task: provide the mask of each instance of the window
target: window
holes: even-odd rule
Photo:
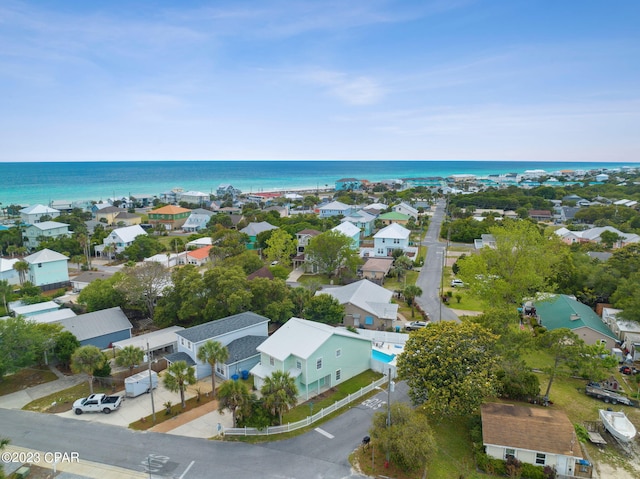
[[[341,355],[341,349],[339,349],[341,348],[337,349],[335,355],[337,356],[335,357],[340,357]]]
[[[365,319],[365,324],[368,325],[372,325],[374,324],[374,320],[372,316],[366,316]]]
[[[181,338],[181,345],[184,346],[185,344],[184,338]]]
[[[323,360],[322,358],[318,358],[316,361],[316,369],[318,370],[322,369],[323,364]]]
[[[377,253],[378,254],[384,254],[384,249],[382,248],[378,248]]]
[[[542,453],[536,453],[536,457],[535,464],[538,465],[545,465],[546,455]]]
[[[510,448],[506,448],[505,451],[505,460],[507,460],[511,458],[515,458],[515,449]]]
[[[38,268],[41,268],[42,267],[42,263],[38,263]]]
[[[270,366],[274,366],[275,365],[275,361],[274,357],[270,357],[269,360]]]
[[[187,344],[187,348],[190,349],[191,349],[192,345],[191,342],[188,341]]]
[[[300,360],[296,360],[296,368],[300,370],[302,369],[302,362]]]
[[[400,239],[394,239],[393,242],[395,244],[400,244]]]
[[[339,368],[337,371],[336,369],[335,375],[335,379],[336,381],[340,381],[341,377],[341,371]]]

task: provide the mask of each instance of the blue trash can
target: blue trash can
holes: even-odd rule
[[[241,376],[243,380],[248,380],[249,376],[249,371],[247,370],[242,370],[241,372]]]
[[[237,381],[239,379],[239,375],[236,373],[231,376],[232,380]]]

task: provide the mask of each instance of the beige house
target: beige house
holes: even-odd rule
[[[369,258],[361,268],[362,278],[367,279],[377,284],[382,285],[385,277],[389,272],[393,263],[393,258]]]

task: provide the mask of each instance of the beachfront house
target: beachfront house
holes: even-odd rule
[[[199,325],[176,332],[177,340],[177,352],[167,356],[166,360],[170,363],[182,360],[196,368],[196,377],[200,379],[212,375],[210,364],[201,362],[197,357],[200,347],[208,341],[216,341],[227,347],[230,356],[224,364],[216,364],[216,374],[225,379],[230,379],[234,374],[249,370],[259,362],[259,353],[256,348],[268,337],[268,318],[252,312],[245,312]]]
[[[579,442],[576,438],[574,426],[563,411],[550,408],[497,403],[486,403],[481,406],[483,444],[487,455],[500,460],[516,459],[521,462],[543,467],[548,466],[554,468],[559,477],[592,477],[592,466],[583,456]]]
[[[178,196],[178,202],[193,205],[203,206],[209,203],[210,199],[210,195],[206,193],[198,191],[191,190],[186,192],[180,193]]]
[[[377,232],[374,236],[374,243],[373,256],[378,257],[392,257],[393,251],[399,249],[406,252],[409,247],[410,230],[396,223],[391,223],[391,224]]]
[[[354,178],[343,178],[335,181],[335,191],[342,191],[357,190],[361,189],[362,185],[362,181],[358,179]]]
[[[257,348],[260,354],[260,361],[251,371],[254,377],[254,385],[259,390],[265,379],[277,371],[288,372],[295,380],[300,398],[307,400],[369,369],[371,364],[371,340],[341,328],[336,328],[320,323],[292,317]]]
[[[158,225],[162,225],[165,229],[170,231],[180,229],[187,220],[191,213],[191,210],[183,207],[172,205],[168,205],[163,207],[153,210],[148,213],[149,223],[155,226]]]
[[[351,214],[353,210],[353,207],[338,201],[334,201],[318,207],[318,210],[320,218],[324,218],[334,216],[347,216]]]
[[[68,257],[49,249],[44,249],[23,258],[29,265],[27,280],[44,291],[63,288],[69,286],[68,264]]]
[[[58,323],[63,326],[63,330],[71,332],[78,340],[81,346],[92,345],[100,349],[104,349],[112,347],[113,343],[131,338],[131,330],[133,327],[129,320],[120,307],[115,307],[63,319]]]
[[[360,242],[361,230],[356,226],[350,222],[346,221],[341,223],[331,230],[341,233],[351,239],[351,249],[355,250],[359,250]]]
[[[343,321],[344,325],[358,328],[380,330],[391,330],[397,325],[398,309],[398,304],[391,303],[393,292],[366,279],[364,279],[344,286],[334,287],[325,287],[314,295],[328,294],[335,298],[345,309]]]
[[[60,211],[56,209],[40,204],[36,204],[19,210],[21,222],[27,224],[33,224],[41,222],[43,217],[45,218],[45,221],[53,219],[60,216]]]
[[[240,230],[240,232],[245,234],[249,237],[249,241],[246,246],[248,250],[252,250],[257,249],[257,235],[263,232],[277,229],[279,228],[265,221],[261,222],[253,222],[249,223],[246,227]]]
[[[148,235],[140,225],[134,225],[132,226],[124,227],[113,230],[107,237],[103,239],[103,244],[99,245],[94,248],[96,255],[103,256],[103,251],[106,246],[112,246],[113,248],[110,254],[111,256],[122,253],[128,246],[130,246],[137,237],[143,235]]]
[[[237,189],[230,184],[226,183],[219,185],[216,191],[216,197],[219,199],[229,199],[234,202],[241,194],[241,190]]]
[[[40,247],[40,243],[44,240],[51,239],[55,239],[70,235],[68,224],[52,221],[42,221],[44,222],[34,223],[26,226],[22,234],[23,240],[23,244],[29,251],[33,251]]]

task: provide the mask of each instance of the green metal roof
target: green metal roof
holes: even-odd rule
[[[598,315],[588,306],[566,295],[549,295],[534,301],[537,314],[541,321],[541,324],[549,330],[564,328],[568,328],[572,330],[583,327],[587,327],[615,340],[618,339],[602,321]]]
[[[382,214],[377,218],[381,219],[392,220],[409,220],[411,217],[408,215],[396,212],[389,212],[387,213]]]

